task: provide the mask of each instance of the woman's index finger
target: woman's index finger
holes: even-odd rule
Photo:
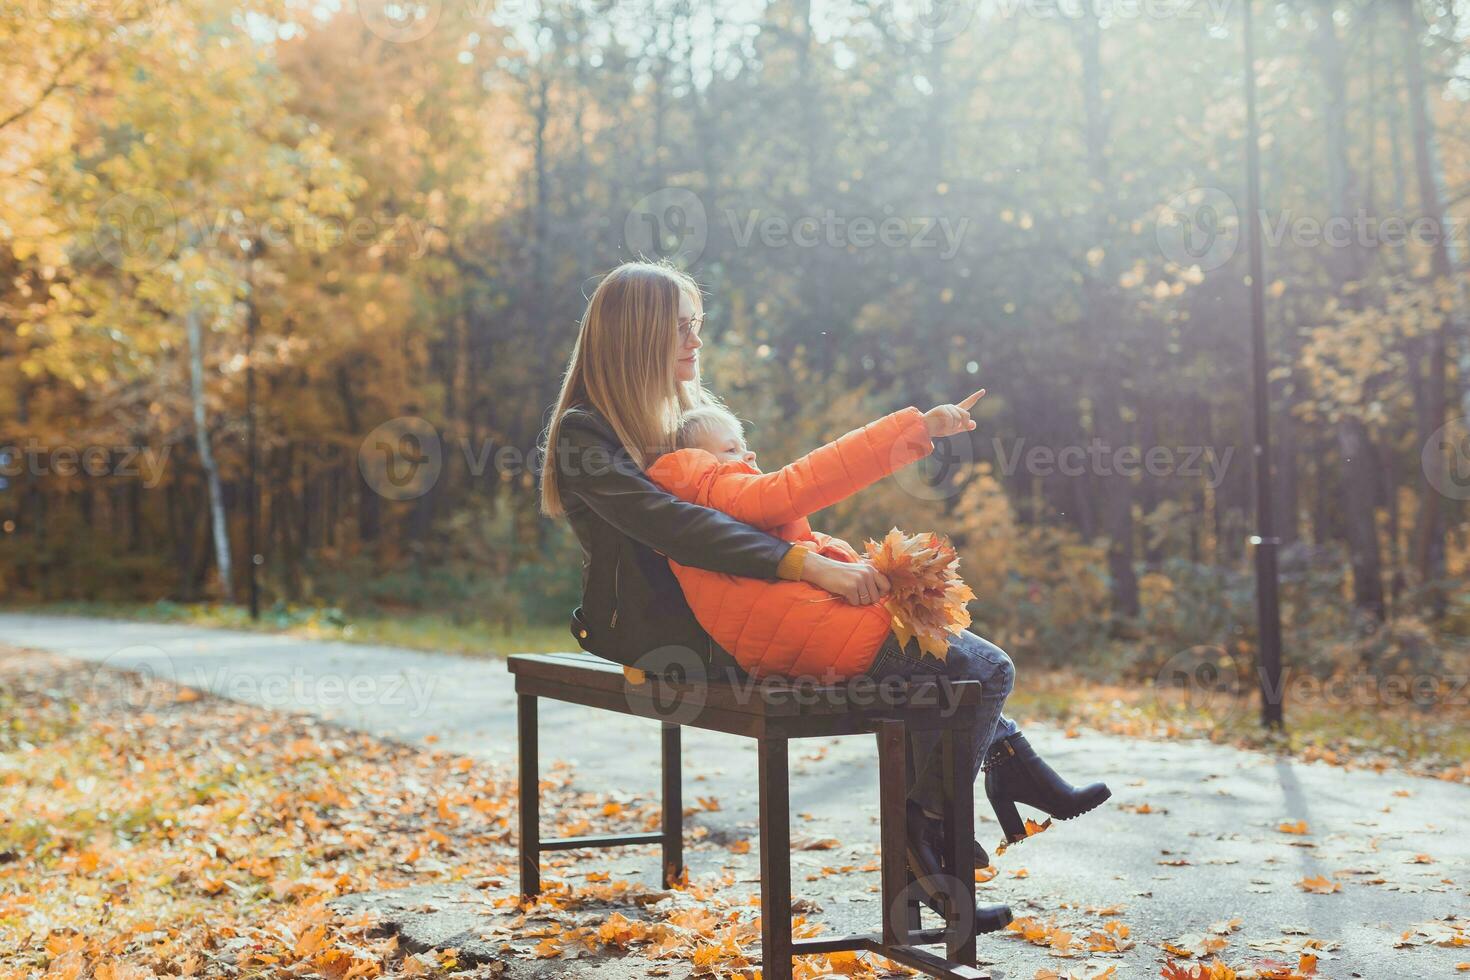
[[[986,393],[986,389],[983,388],[978,390],[959,403],[959,407],[968,410]]]

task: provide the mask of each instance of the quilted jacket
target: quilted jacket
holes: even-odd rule
[[[668,651],[693,651],[712,670],[734,665],[731,656],[714,644],[693,614],[666,558],[699,562],[727,574],[773,579],[800,577],[783,571],[793,545],[721,513],[686,502],[653,484],[632,460],[603,415],[590,405],[577,405],[564,416],[554,453],[548,446],[547,464],[559,467],[565,514],[583,549],[581,605],[572,613],[571,630],[581,648],[613,661],[653,670]]]
[[[660,456],[646,471],[651,480],[680,498],[718,510],[788,541],[799,542],[834,560],[856,561],[860,558],[848,543],[811,529],[807,515],[840,501],[933,451],[920,410],[906,408],[848,433],[773,473],[763,473],[742,461],[723,461],[703,449],[685,449]],[[807,582],[757,580],[669,562],[699,623],[748,672],[756,677],[773,676],[840,680],[863,674],[891,629],[891,617],[883,602],[858,607]]]

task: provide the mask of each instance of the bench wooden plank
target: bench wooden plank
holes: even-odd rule
[[[905,684],[862,679],[836,684],[794,684],[780,680],[704,681],[672,681],[651,677],[637,686],[628,681],[618,665],[587,654],[520,654],[509,657],[509,669],[517,678],[518,690],[524,682],[528,692],[533,680],[538,691],[547,691],[547,685],[565,685],[568,700],[574,700],[574,692],[589,691],[615,695],[628,701],[659,702],[665,705],[696,704],[705,709],[770,718],[839,717],[859,713],[889,717],[903,715],[926,728],[950,727],[950,723],[934,724],[932,709],[941,704],[959,708],[977,704],[984,691],[979,681],[938,679]],[[596,698],[593,706],[643,715],[642,705],[636,710],[620,708],[603,698]],[[563,697],[550,691],[543,696]]]
[[[764,712],[704,704],[683,714],[670,712],[669,702],[656,697],[652,689],[644,693],[637,687],[606,688],[577,685],[562,677],[545,678],[521,672],[516,679],[516,693],[525,696],[544,697],[563,702],[622,713],[666,723],[672,721],[702,729],[751,738],[770,737],[807,738],[874,733],[885,719],[903,719],[911,731],[960,727],[968,713],[961,711],[950,717],[939,716],[930,708],[909,709],[885,705],[833,714],[803,715],[771,715]],[[980,686],[977,681],[964,681],[957,684]]]
[[[619,846],[628,846],[661,843],[664,836],[658,832],[615,835],[590,835],[562,838],[544,839],[539,842],[540,851],[565,850]]]

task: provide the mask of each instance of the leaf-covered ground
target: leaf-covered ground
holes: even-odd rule
[[[547,897],[523,909],[513,893],[515,797],[510,772],[443,751],[422,751],[339,729],[308,717],[276,713],[38,653],[4,651],[0,665],[0,808],[6,815],[0,849],[0,978],[125,980],[157,976],[308,977],[568,975],[566,969],[513,971],[494,963],[460,971],[453,953],[407,955],[366,916],[338,917],[327,903],[338,895],[434,882],[466,882],[482,891],[483,937],[497,942],[506,962],[563,961],[598,952],[617,955],[638,946],[668,965],[646,962],[623,976],[743,966],[757,928],[758,905],[720,898],[716,881],[660,893],[595,873],[574,876],[575,855],[549,856]],[[632,808],[572,792],[564,771],[543,782],[548,813],[557,814],[559,834],[647,826],[658,817],[653,806]]]

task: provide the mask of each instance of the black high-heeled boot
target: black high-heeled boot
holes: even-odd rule
[[[946,890],[953,891],[958,879],[950,875],[942,857],[942,823],[928,815],[916,804],[909,800],[907,804],[906,828],[908,866],[919,888],[919,900],[941,916],[946,915],[945,906],[954,896],[945,894]],[[978,904],[973,908],[977,933],[995,932],[1005,928],[1012,920],[1012,912],[1007,904]],[[968,868],[964,874],[974,874]]]
[[[1055,819],[1068,820],[1092,810],[1110,798],[1112,791],[1101,781],[1078,789],[1061,778],[1035,751],[1024,736],[1018,732],[992,744],[984,762],[986,795],[999,820],[1007,842],[1012,843],[1025,839],[1027,832],[1015,804],[1024,803],[1043,811]]]

